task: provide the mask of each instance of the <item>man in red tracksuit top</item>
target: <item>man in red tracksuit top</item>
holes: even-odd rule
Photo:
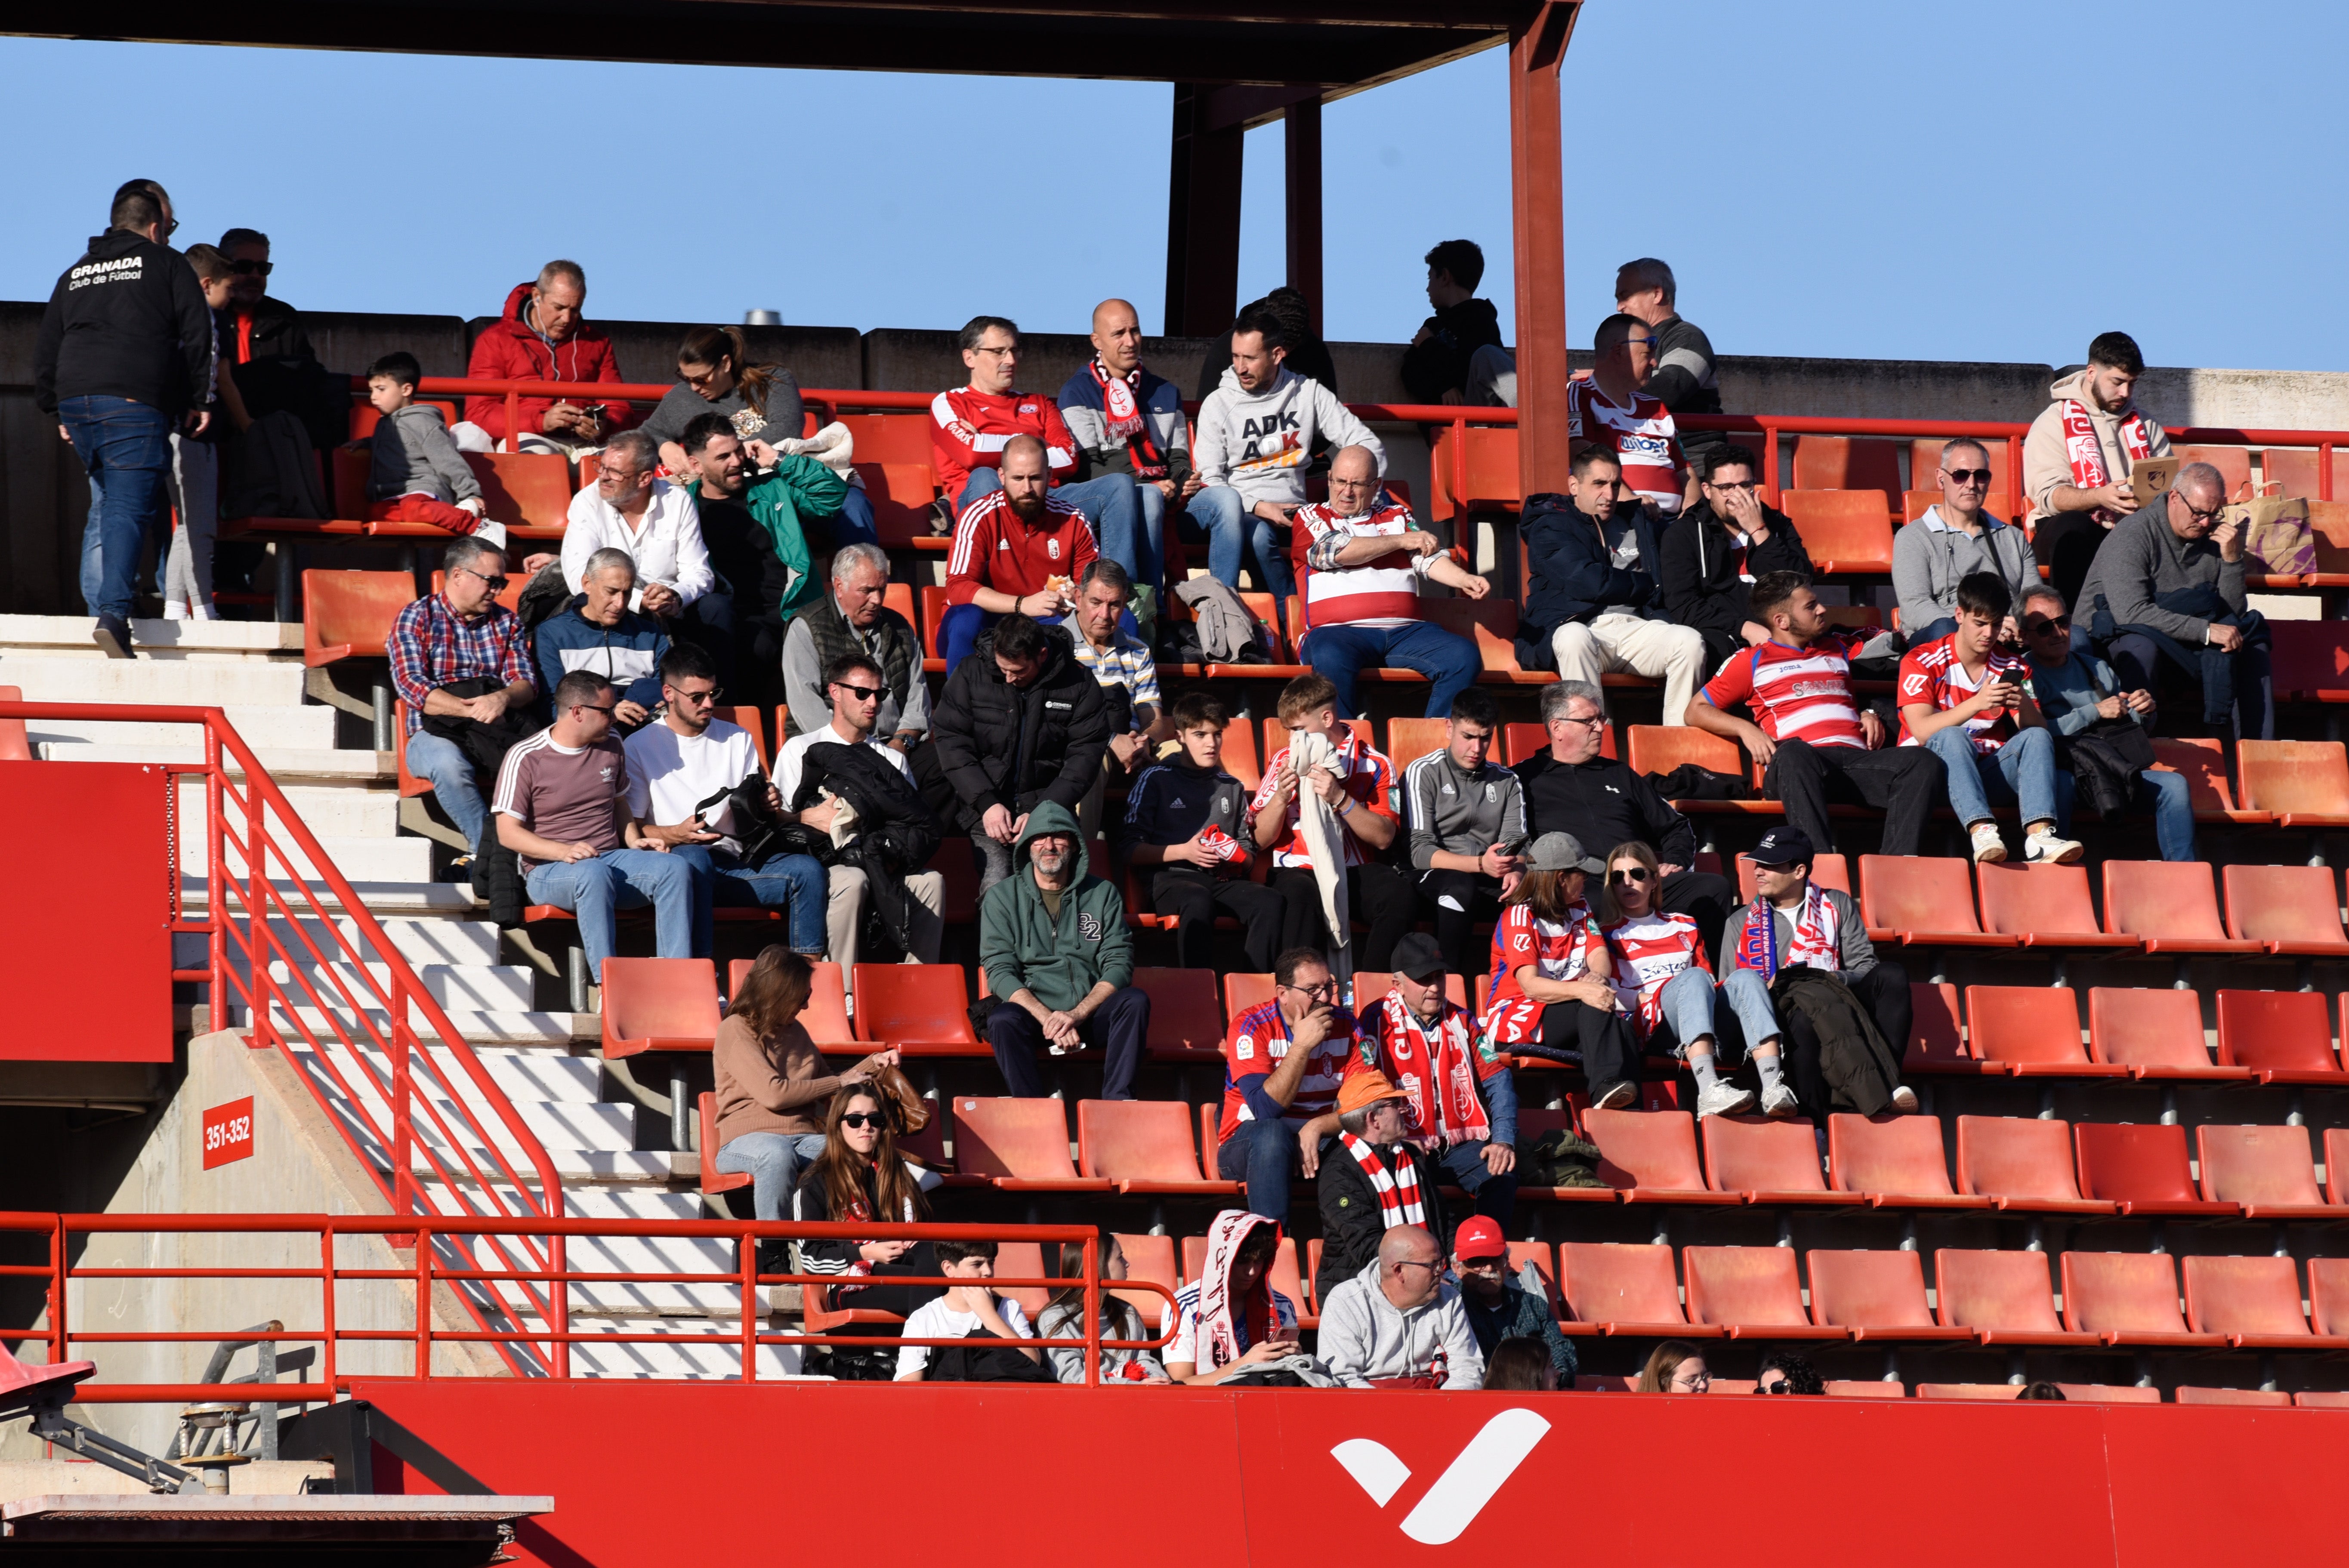
[[[501,319],[485,328],[471,348],[467,373],[469,379],[618,383],[623,381],[609,337],[584,322],[585,274],[575,263],[557,260],[543,268],[535,283],[519,284],[510,293]],[[482,395],[467,397],[463,419],[450,431],[461,449],[487,452],[502,441],[506,449],[574,454],[601,448],[605,438],[634,422],[629,405],[622,400],[593,406],[533,397],[518,399],[519,433],[506,430],[504,397]]]
[[[980,497],[961,512],[948,558],[947,609],[939,634],[949,674],[972,652],[977,639],[997,616],[1016,610],[1047,624],[1057,624],[1072,607],[1074,582],[1099,553],[1092,529],[1079,508],[1048,487],[1045,448],[1036,437],[1023,433],[1010,437],[1000,452],[1000,487]]]

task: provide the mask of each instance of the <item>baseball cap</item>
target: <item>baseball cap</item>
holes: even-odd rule
[[[1809,863],[1816,858],[1813,843],[1800,828],[1783,826],[1769,830],[1747,855],[1755,864],[1775,868],[1799,862]]]
[[[1350,1075],[1341,1084],[1336,1106],[1341,1115],[1367,1109],[1385,1100],[1402,1099],[1402,1093],[1383,1072],[1372,1068]]]
[[[1452,1251],[1454,1256],[1464,1261],[1506,1256],[1507,1246],[1500,1227],[1488,1216],[1474,1215],[1462,1222],[1455,1231]]]
[[[1391,962],[1392,971],[1422,984],[1432,984],[1443,978],[1447,972],[1445,961],[1433,938],[1423,933],[1413,932],[1405,934],[1395,944]]]
[[[1526,869],[1537,871],[1580,870],[1588,873],[1605,874],[1605,864],[1588,853],[1576,837],[1566,832],[1549,832],[1537,837],[1530,846],[1526,861]]]

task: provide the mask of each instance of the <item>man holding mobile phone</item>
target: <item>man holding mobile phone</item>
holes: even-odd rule
[[[1971,833],[1972,858],[1978,862],[2003,862],[2009,852],[1992,814],[1992,797],[2019,803],[2025,833],[2025,860],[2033,864],[2068,864],[2082,859],[2084,845],[2057,836],[2056,824],[2064,811],[2058,791],[2072,782],[2056,769],[2054,740],[2030,691],[2028,661],[1999,645],[2000,633],[2013,607],[2011,590],[1997,572],[1977,572],[1960,580],[1956,599],[1956,629],[1947,636],[1914,647],[1903,657],[1899,678],[1902,746],[1922,746],[1942,758],[1951,807]]]

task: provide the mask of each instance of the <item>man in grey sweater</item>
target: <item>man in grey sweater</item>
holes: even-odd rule
[[[1320,1358],[1345,1386],[1357,1388],[1411,1387],[1475,1390],[1483,1387],[1484,1361],[1456,1286],[1444,1279],[1444,1249],[1427,1231],[1413,1224],[1387,1229],[1374,1262],[1331,1289],[1320,1315],[1318,1346]]]
[[[2223,520],[2225,481],[2213,466],[2198,462],[2181,468],[2170,490],[2115,525],[2100,545],[2076,604],[2087,637],[2111,663],[2127,689],[2154,689],[2158,660],[2166,660],[2202,685],[2206,722],[2221,724],[2232,714],[2237,739],[2273,739],[2274,718],[2268,640],[2259,619],[2248,612],[2243,531],[2239,523]]]
[[[1946,636],[1955,630],[1957,586],[1961,578],[1977,572],[1993,572],[2007,584],[2013,603],[2020,604],[2026,591],[2039,583],[2036,562],[2023,530],[1984,511],[1991,478],[1988,449],[1972,438],[1958,438],[1944,444],[1935,477],[1944,499],[1896,534],[1891,571],[1904,634],[1911,647]],[[2011,616],[2001,640],[2012,644],[2014,633]]]

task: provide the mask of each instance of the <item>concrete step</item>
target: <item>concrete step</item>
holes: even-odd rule
[[[491,966],[501,960],[497,927],[484,920],[381,918],[378,923],[390,943],[411,965],[437,963]],[[344,916],[331,921],[274,919],[268,923],[276,940],[294,952],[306,954],[305,937],[322,954],[331,955],[344,952],[336,936],[338,930],[358,952],[368,951],[356,921]],[[189,966],[202,962],[206,942],[200,935],[181,934],[174,937],[175,965]]]
[[[134,618],[129,624],[139,662],[212,661],[283,662],[290,654],[297,666],[304,638],[300,624],[266,622],[179,622]],[[20,615],[0,615],[0,657],[24,654],[53,658],[106,658],[94,642],[94,617]]]
[[[481,907],[465,885],[419,881],[376,881],[347,878],[362,906],[378,917],[447,914],[471,918]],[[207,878],[189,873],[182,878],[184,895],[193,908],[208,897]],[[289,880],[273,879],[279,892],[295,908],[309,908],[309,896]],[[331,887],[316,882],[311,888],[321,905],[331,912],[342,908]]]
[[[373,787],[370,781],[357,785],[301,785],[280,788],[295,814],[313,834],[322,838],[392,838],[398,834],[398,798],[392,789]],[[186,831],[200,837],[203,831],[208,791],[202,779],[182,778],[179,799]],[[244,811],[231,805],[232,827],[242,833]],[[326,709],[300,709],[286,712],[332,712]]]
[[[353,883],[430,883],[432,869],[432,841],[416,837],[349,838],[320,836],[320,848],[339,874]],[[272,826],[270,871],[281,873],[290,861],[293,870],[305,879],[324,884],[317,862],[289,833]],[[183,873],[199,878],[205,872],[209,845],[202,834],[189,834],[181,838],[181,867]],[[232,879],[244,876],[246,862],[233,846],[222,844]]]
[[[461,1039],[470,1045],[569,1046],[574,1040],[600,1039],[600,1020],[592,1014],[482,1010],[443,1008],[444,1014]],[[305,1002],[294,1009],[302,1022],[316,1031],[331,1027],[325,1014]],[[249,1027],[250,1009],[238,1005],[231,1009],[231,1027]],[[379,1031],[388,1026],[388,1016],[385,1009],[367,1008],[367,1020]],[[336,1014],[348,1023],[347,1010],[337,1006]],[[294,1033],[281,1019],[281,1026]]]
[[[27,701],[212,706],[228,707],[302,707],[305,672],[298,662],[247,660],[123,660],[97,657],[57,658],[41,652],[0,648],[0,683],[20,686]]]
[[[593,1104],[601,1101],[602,1068],[597,1059],[542,1050],[522,1051],[492,1048],[477,1053],[481,1063],[510,1099]]]
[[[248,746],[278,749],[332,748],[336,746],[336,710],[324,707],[237,705],[223,709],[231,725]],[[108,721],[93,718],[27,720],[28,738],[33,743],[168,746],[197,735],[193,727],[179,724]]]
[[[260,766],[282,787],[290,781],[370,785],[396,782],[396,762],[392,753],[354,749],[342,750],[305,748],[255,748]],[[37,755],[47,760],[148,764],[186,764],[204,761],[201,742],[189,731],[191,738],[182,744],[129,745],[109,742],[60,742],[37,748]],[[242,774],[243,767],[232,755],[222,758],[232,773]]]
[[[409,966],[429,995],[444,1007],[485,1011],[530,1011],[534,971],[521,965],[466,965],[426,964]],[[338,995],[328,972],[338,977],[352,995],[365,1001],[390,987],[390,965],[373,962],[364,966],[374,986],[361,974],[359,965],[339,962],[324,966],[307,961],[292,965],[277,961],[268,965],[272,979],[290,985],[296,971],[323,995]]]

